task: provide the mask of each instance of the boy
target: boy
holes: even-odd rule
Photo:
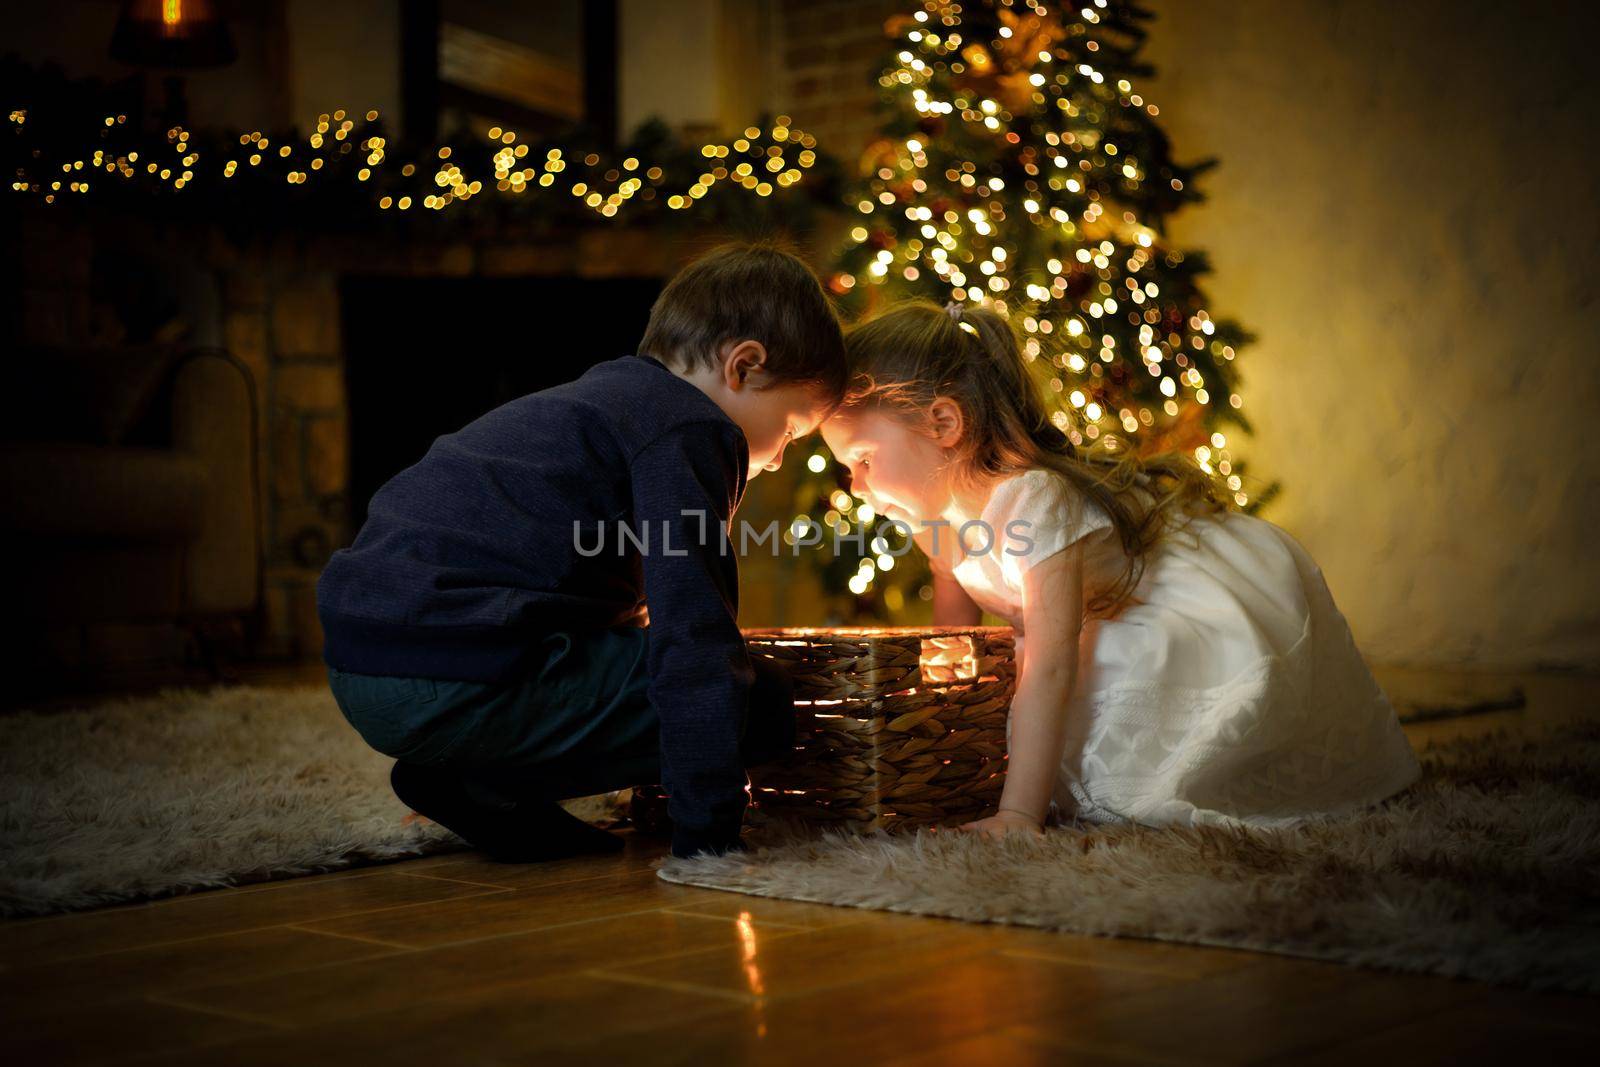
[[[378,490],[354,546],[334,554],[317,584],[331,688],[343,713],[371,746],[397,759],[390,781],[401,800],[499,860],[521,862],[621,848],[621,839],[571,817],[555,801],[659,781],[669,793],[674,855],[736,850],[747,796],[744,766],[779,756],[794,743],[793,706],[780,674],[755,670],[736,624],[737,566],[724,529],[751,476],[778,468],[788,441],[811,432],[841,399],[847,374],[839,320],[815,277],[799,259],[767,246],[738,245],[719,248],[676,275],[657,299],[638,354],[601,363],[573,382],[520,398],[437,440],[424,457]]]

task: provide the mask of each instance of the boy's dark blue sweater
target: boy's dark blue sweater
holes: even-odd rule
[[[354,546],[334,554],[317,584],[327,663],[340,670],[362,674],[494,682],[514,676],[542,632],[628,625],[648,604],[650,697],[660,720],[662,772],[679,854],[736,843],[746,801],[746,778],[739,755],[740,725],[753,675],[737,621],[737,565],[723,528],[744,492],[749,454],[743,432],[708,396],[652,358],[628,356],[597,365],[576,381],[522,397],[437,440],[424,457],[380,488]],[[618,522],[650,537],[643,554],[631,540],[619,555]],[[603,522],[606,550],[590,556],[576,550],[575,525],[590,552]]]

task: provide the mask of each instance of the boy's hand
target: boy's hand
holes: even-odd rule
[[[1045,832],[1039,821],[1023,813],[1002,809],[991,816],[961,825],[958,830],[970,833],[977,833],[987,837],[998,839],[1014,834],[1030,837],[1042,838]]]

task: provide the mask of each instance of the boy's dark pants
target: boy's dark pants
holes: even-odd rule
[[[400,761],[456,771],[495,795],[534,796],[551,801],[660,782],[659,721],[648,699],[648,629],[627,627],[603,631],[548,634],[534,652],[522,674],[504,683],[485,683],[360,675],[329,668],[330,686],[344,715],[371,747]],[[741,754],[746,767],[768,762],[793,750],[796,729],[792,690],[785,674],[767,660],[752,656],[756,677],[741,734]]]

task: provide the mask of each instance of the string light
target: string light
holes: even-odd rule
[[[38,152],[14,172],[11,190],[54,204],[62,183],[43,176],[56,171],[68,174],[90,168],[129,188],[178,192],[200,181],[233,182],[249,167],[295,187],[351,172],[357,185],[383,185],[370,193],[370,203],[379,211],[408,210],[413,202],[437,213],[491,191],[513,198],[544,191],[567,194],[600,217],[613,218],[631,202],[659,200],[669,211],[687,211],[719,185],[731,186],[763,199],[799,184],[817,161],[816,140],[780,115],[768,129],[752,126],[727,143],[706,143],[696,153],[707,169],[681,187],[668,187],[669,167],[630,155],[617,162],[596,153],[572,154],[560,147],[547,147],[539,154],[513,130],[496,126],[487,129],[481,160],[473,149],[439,146],[430,163],[406,162],[399,166],[398,179],[423,178],[423,185],[408,188],[394,179],[389,142],[378,127],[379,111],[367,110],[362,127],[342,109],[322,114],[304,141],[275,145],[257,129],[224,141],[235,149],[213,163],[190,145],[191,133],[179,125],[166,130],[164,150],[178,157],[171,165],[135,166],[141,154],[158,159],[160,154],[125,138],[126,115],[107,116],[97,134],[101,141],[78,158],[53,160]],[[8,121],[20,132],[28,118],[26,110],[11,110]],[[349,170],[329,166],[355,153],[359,166]],[[71,181],[71,192],[87,193],[89,181]]]

